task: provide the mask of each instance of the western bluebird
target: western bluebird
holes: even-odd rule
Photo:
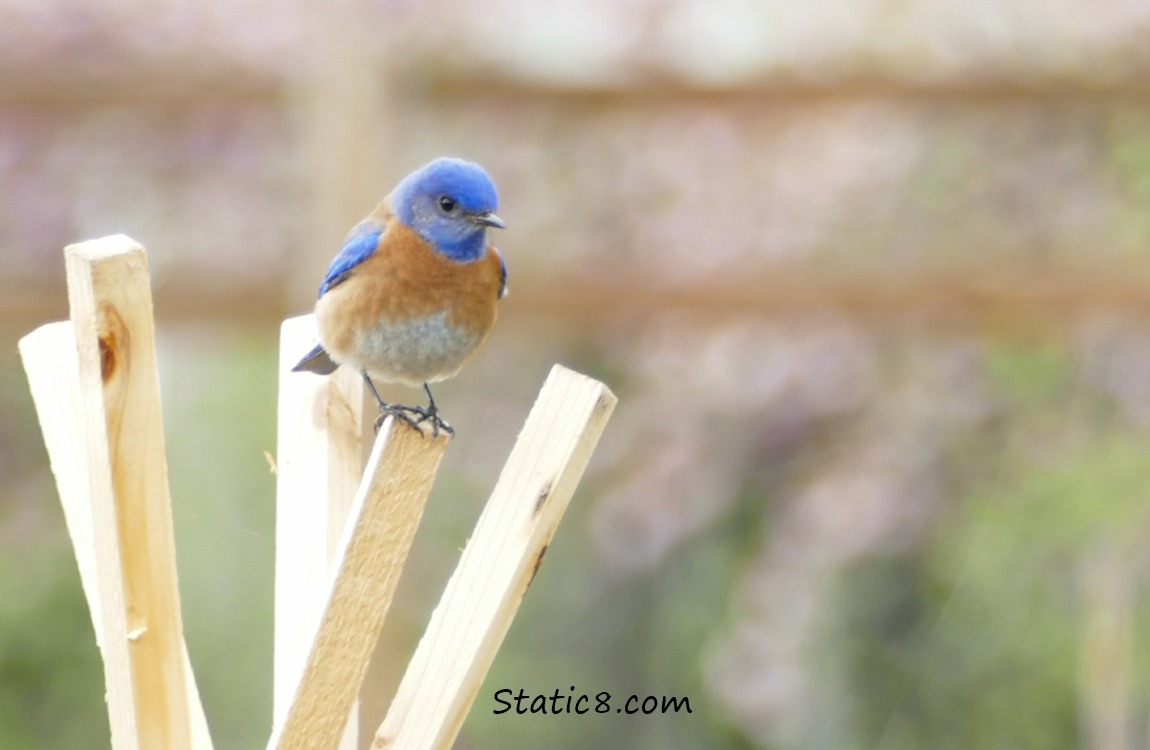
[[[366,219],[352,229],[321,283],[315,310],[319,342],[292,370],[329,374],[341,365],[359,369],[381,412],[380,420],[390,414],[413,426],[427,420],[437,435],[440,428],[452,434],[455,430],[442,420],[428,384],[453,377],[484,342],[494,322],[497,302],[506,294],[506,266],[498,250],[487,240],[487,228],[506,226],[496,214],[497,194],[491,179],[479,165],[459,159],[440,157],[405,177]],[[430,401],[427,408],[388,404],[380,396],[372,379],[423,387]]]

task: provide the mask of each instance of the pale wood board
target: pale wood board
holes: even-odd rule
[[[113,748],[162,748],[181,750],[192,747],[188,688],[159,397],[150,286],[144,249],[125,236],[114,236],[70,246],[64,251],[78,367],[80,434],[86,451],[102,624],[107,696]]]
[[[43,325],[20,340],[19,347],[27,375],[76,558],[82,585],[92,619],[96,642],[105,660],[110,657],[104,653],[103,620],[96,557],[92,509],[89,499],[90,478],[87,452],[80,438],[83,432],[80,416],[79,374],[74,331],[70,320]],[[194,750],[211,750],[212,744],[203,708],[185,647],[183,656],[187,683],[188,709]]]
[[[281,327],[280,343],[277,456],[276,547],[273,713],[273,726],[282,724],[296,692],[324,604],[331,570],[360,481],[371,442],[374,405],[367,402],[362,376],[343,367],[328,377],[290,371],[315,343],[314,315],[305,315],[285,320]],[[359,729],[357,711],[353,706],[340,748],[352,750],[358,746]]]
[[[398,688],[397,694],[371,746],[381,750],[446,750],[451,747],[564,512],[615,405],[615,396],[601,383],[557,365],[549,375]]]
[[[326,750],[337,746],[360,688],[414,536],[448,439],[445,434],[433,439],[429,432],[412,429],[389,418],[380,430],[351,511],[329,585],[323,612],[289,709],[274,730],[267,747],[282,750]]]
[[[97,645],[103,650],[103,631],[99,582],[97,578],[92,508],[88,498],[90,483],[87,449],[79,437],[84,433],[80,416],[79,380],[74,331],[71,321],[61,321],[44,325],[23,337],[18,344],[64,514],[65,520],[77,561],[82,586],[93,622]]]

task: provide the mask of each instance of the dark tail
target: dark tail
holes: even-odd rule
[[[302,359],[292,368],[292,372],[299,372],[308,371],[322,375],[327,375],[335,371],[339,365],[332,360],[322,345],[318,344]]]

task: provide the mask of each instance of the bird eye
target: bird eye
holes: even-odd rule
[[[457,205],[454,200],[447,196],[440,196],[438,199],[438,207],[445,213],[451,213],[456,210]]]

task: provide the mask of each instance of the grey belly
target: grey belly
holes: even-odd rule
[[[396,381],[416,386],[426,382],[433,382],[454,376],[479,342],[479,337],[462,328],[446,324],[446,311],[423,318],[396,324],[381,324],[363,332],[358,338],[356,355],[359,365],[374,377],[387,381]]]

